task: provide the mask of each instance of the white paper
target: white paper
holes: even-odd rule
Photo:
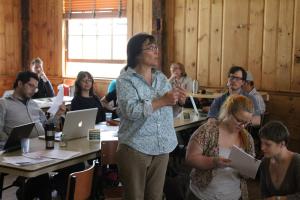
[[[63,103],[64,97],[64,91],[63,86],[61,86],[57,89],[59,90],[57,95],[53,100],[53,102],[51,106],[48,110],[47,112],[53,114],[51,115],[55,115],[58,110],[60,105]]]
[[[49,158],[58,159],[62,160],[71,158],[76,155],[80,154],[80,152],[64,150],[55,149],[53,150],[46,150],[40,151],[29,153],[28,152],[25,156],[27,157],[36,159],[41,158]]]
[[[3,157],[3,162],[19,166],[22,166],[36,164],[48,161],[49,161],[53,160],[49,158],[36,158],[38,159],[29,158],[25,156],[6,156],[8,157]]]
[[[199,113],[194,100],[192,96],[191,95],[189,96],[193,106],[195,112],[198,117],[199,115]]]
[[[229,158],[231,161],[231,166],[239,171],[239,173],[245,176],[255,179],[256,174],[258,169],[261,162],[261,161],[256,159],[252,156],[243,151],[242,149],[234,145],[230,153]]]
[[[117,132],[119,130],[119,126],[108,126],[105,124],[96,124],[95,127],[95,129],[100,129],[100,132],[113,131]]]

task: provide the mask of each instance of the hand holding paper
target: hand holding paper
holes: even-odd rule
[[[53,114],[51,115],[55,115],[57,111],[58,111],[60,106],[63,102],[64,95],[64,91],[63,86],[62,86],[58,88],[59,90],[57,96],[54,98],[53,103],[50,108],[49,108],[47,112]]]

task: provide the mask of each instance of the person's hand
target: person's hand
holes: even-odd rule
[[[41,71],[39,75],[41,79],[45,82],[49,81],[48,80],[48,79],[45,73],[43,72],[45,71]]]
[[[210,123],[214,123],[218,120],[215,118],[209,118],[207,122]]]
[[[166,105],[168,105],[172,106],[177,104],[178,100],[179,93],[175,87],[174,89],[173,89],[170,91],[164,94],[163,97],[162,97]]]
[[[61,115],[65,114],[66,110],[66,107],[64,103],[60,105],[58,110],[55,115],[58,117],[63,116]]]
[[[186,100],[186,90],[184,88],[180,87],[176,87],[178,94],[178,101],[179,105],[184,105]]]
[[[231,160],[223,157],[214,157],[213,160],[215,167],[223,168],[225,167],[229,167],[231,162]]]

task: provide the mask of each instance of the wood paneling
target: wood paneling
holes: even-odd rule
[[[151,33],[152,31],[152,0],[127,0],[127,9],[128,29],[128,35],[129,37],[135,34],[136,33],[142,32]]]
[[[164,66],[164,71],[168,71],[170,62],[174,61],[181,62],[185,65],[188,75],[199,80],[201,86],[210,87],[223,87],[227,80],[227,71],[233,65],[239,65],[251,71],[255,79],[256,87],[263,90],[273,91],[292,92],[300,92],[300,74],[299,65],[294,58],[295,51],[300,49],[299,29],[300,19],[299,15],[300,11],[299,0],[201,0],[197,1],[187,0],[175,0],[175,6],[166,7],[167,11],[166,20],[171,19],[167,24],[167,28],[173,28],[173,34],[167,36],[168,46],[166,57],[170,56]],[[169,24],[173,21],[173,26]],[[197,34],[197,40],[194,39]]]
[[[44,62],[44,69],[46,73],[49,77],[62,77],[62,26],[62,1],[58,0],[30,0],[30,21],[29,25],[30,29],[30,58],[40,57]]]
[[[0,75],[7,76],[12,76],[16,74],[21,68],[21,26],[20,5],[21,5],[19,0],[15,0],[5,1],[1,0],[0,3],[0,61]],[[5,85],[1,86],[5,88]]]
[[[298,56],[300,56],[300,0],[296,0],[295,2],[294,17],[295,15],[294,22],[294,46],[292,56],[292,73],[291,89],[295,91],[300,91],[300,58],[296,59],[295,56],[296,52],[298,52]]]
[[[295,58],[296,51],[300,55],[300,0],[200,0],[196,3],[192,1],[184,0],[175,0],[175,6],[166,7],[167,27],[173,29],[173,34],[166,34],[168,44],[165,56],[166,64],[162,70],[169,71],[169,63],[173,61],[181,62],[185,65],[188,75],[197,79],[202,87],[206,87],[218,89],[223,88],[227,81],[227,71],[233,65],[239,65],[251,71],[254,77],[255,84],[258,89],[267,91],[271,93],[268,109],[271,113],[271,118],[282,120],[288,125],[292,135],[291,137],[294,144],[299,144],[300,133],[298,109],[300,90],[300,59]],[[190,32],[191,27],[196,28],[197,34]],[[196,68],[194,68],[195,54],[196,56]],[[195,7],[198,3],[198,12]],[[189,9],[192,4],[194,9]],[[194,39],[196,34],[197,40]]]
[[[198,17],[198,5],[199,1],[197,0],[187,0],[186,3],[186,10],[185,41],[185,59],[184,57],[186,68],[186,72],[194,79],[196,78],[197,74],[197,70],[196,66],[197,60],[197,36],[198,24],[196,20],[190,20],[193,19],[197,19]]]

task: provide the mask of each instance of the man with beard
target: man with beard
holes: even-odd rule
[[[209,120],[207,121],[212,121],[217,119],[219,114],[220,109],[223,103],[224,103],[228,96],[237,94],[246,96],[247,97],[251,99],[254,105],[255,112],[254,113],[251,123],[255,125],[259,125],[261,120],[261,116],[260,115],[261,111],[259,109],[258,103],[255,98],[242,90],[242,87],[245,82],[247,75],[246,71],[241,67],[239,66],[232,66],[229,71],[228,74],[228,83],[227,81],[228,92],[219,97],[215,99],[211,105],[208,115]]]
[[[16,126],[32,122],[35,122],[35,126],[31,132],[30,137],[36,137],[40,135],[44,135],[44,130],[43,126],[47,121],[46,116],[36,103],[31,99],[35,93],[38,87],[38,78],[37,74],[27,71],[25,72],[20,72],[17,76],[16,80],[14,84],[14,93],[4,98],[0,99],[0,141],[4,143],[7,139],[13,128]],[[49,174],[42,174],[42,175],[32,178],[27,179],[27,180],[23,188],[18,189],[17,194],[18,199],[33,199],[37,197],[42,200],[46,200],[51,199],[51,191],[49,178]],[[65,105],[61,105],[59,109],[55,115],[49,119],[54,123],[57,123],[61,115],[65,113]],[[26,180],[24,177],[20,177],[16,180],[22,181],[22,182]]]

